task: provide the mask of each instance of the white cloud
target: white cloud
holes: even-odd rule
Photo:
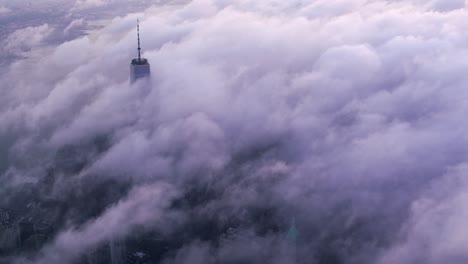
[[[435,180],[429,187],[426,193],[412,203],[410,218],[401,233],[402,241],[396,245],[383,255],[379,263],[385,264],[390,263],[409,263],[422,262],[430,264],[444,262],[457,263],[461,263],[468,258],[467,250],[468,236],[468,230],[464,220],[468,215],[468,206],[466,205],[468,200],[466,174],[468,168],[466,164],[462,164],[448,171],[448,173],[439,179]]]
[[[0,6],[0,14],[6,14],[11,12],[11,9],[8,8],[3,6]]]
[[[93,34],[61,45],[34,65],[28,59],[15,63],[1,79],[0,132],[13,146],[8,148],[10,173],[21,173],[52,163],[54,151],[68,145],[84,145],[100,135],[108,135],[111,146],[86,164],[86,168],[70,178],[93,181],[96,175],[133,186],[167,184],[181,193],[200,184],[215,196],[182,212],[199,221],[209,218],[221,225],[234,219],[251,230],[258,228],[251,208],[268,208],[275,230],[280,229],[291,212],[295,212],[303,237],[304,259],[317,259],[327,254],[356,263],[449,263],[466,262],[464,231],[466,184],[447,184],[452,168],[463,168],[468,158],[468,129],[463,124],[468,113],[466,84],[468,12],[457,1],[436,8],[420,1],[252,1],[221,1],[197,0],[183,6],[165,9],[153,8],[146,11],[141,25],[143,54],[150,61],[152,69],[151,83],[128,84],[129,60],[136,55],[135,25],[136,15],[117,18]],[[56,249],[69,232],[67,228],[43,252],[44,259],[55,257],[68,260],[78,253]],[[106,239],[87,235],[94,228],[73,231],[84,249]],[[277,254],[272,238],[254,233],[251,242]],[[177,255],[182,263],[196,245],[188,242]],[[127,231],[136,225],[145,226],[147,222],[122,221],[117,224]],[[59,187],[71,183],[66,179],[59,179],[50,195],[63,194]],[[247,263],[254,257],[229,248]],[[107,212],[88,223],[110,220]],[[203,252],[223,252],[226,248],[207,249],[203,244]],[[454,174],[463,175],[464,168]]]
[[[82,27],[86,25],[86,21],[82,18],[78,19],[76,19],[69,23],[68,26],[64,29],[64,33],[67,34],[72,30],[77,27]]]
[[[107,4],[108,2],[108,0],[76,0],[76,1],[72,9],[72,11],[79,10],[87,9],[97,7],[103,6]]]
[[[33,48],[41,45],[48,36],[52,33],[54,29],[47,24],[45,24],[38,26],[33,26],[24,28],[17,30],[9,35],[3,43],[5,52],[18,53],[28,51]]]
[[[169,186],[158,185],[137,188],[130,193],[128,197],[117,204],[109,208],[98,218],[85,223],[79,230],[75,229],[70,229],[63,232],[59,235],[53,243],[44,248],[44,256],[35,261],[36,264],[61,263],[67,263],[72,262],[83,254],[91,252],[100,246],[112,239],[120,239],[126,236],[144,224],[148,227],[156,227],[160,226],[169,220],[171,216],[164,213],[165,208],[169,205],[168,202],[175,195]],[[18,259],[17,262],[30,263],[23,259]]]

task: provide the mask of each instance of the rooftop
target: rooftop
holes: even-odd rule
[[[133,59],[131,63],[133,65],[147,65],[149,64],[147,59],[143,58],[140,59],[136,58],[138,59]]]

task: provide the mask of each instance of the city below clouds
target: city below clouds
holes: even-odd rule
[[[44,8],[30,11],[26,4],[0,0],[0,19],[3,23],[0,60],[0,224],[0,264],[110,263],[147,264],[265,263],[360,264],[467,263],[468,229],[464,223],[468,215],[468,127],[464,124],[468,111],[468,12],[465,1],[325,0],[258,1],[242,0],[145,1],[132,5],[133,1],[81,0],[64,2],[60,7],[55,0],[30,2]],[[137,59],[137,18],[140,22],[142,57],[150,62],[151,75],[134,81],[129,74],[145,62]]]

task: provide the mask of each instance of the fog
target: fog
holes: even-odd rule
[[[0,260],[6,263],[80,263],[82,257],[112,240],[151,236],[164,241],[165,248],[150,263],[378,263],[465,263],[468,259],[467,246],[468,230],[463,223],[468,214],[466,170],[468,129],[463,122],[468,113],[467,97],[468,13],[464,1],[311,1],[195,0],[185,4],[155,4],[139,13],[132,13],[107,20],[104,26],[64,43],[46,45],[45,41],[54,28],[47,23],[13,32],[4,42],[5,49],[21,49],[22,56],[1,73],[0,123],[0,207],[24,207],[31,202],[42,203],[54,230],[53,236],[38,250],[9,254]],[[151,78],[133,83],[129,83],[129,61],[136,56],[136,18],[140,20],[143,54],[151,63]],[[298,231],[297,241],[291,242],[286,237],[293,218]],[[107,1],[77,1],[73,7],[95,4],[105,6]]]

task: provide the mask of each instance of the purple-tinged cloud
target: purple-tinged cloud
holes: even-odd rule
[[[27,259],[44,263],[71,263],[112,238],[130,239],[163,233],[164,251],[155,257],[160,263],[420,263],[466,263],[464,231],[466,185],[463,180],[468,154],[468,132],[463,122],[468,110],[466,99],[467,12],[463,1],[249,1],[224,1],[198,0],[176,6],[156,5],[141,13],[117,18],[86,36],[52,47],[46,55],[17,61],[0,77],[3,84],[0,113],[1,175],[0,179],[6,188],[0,192],[8,205],[23,194],[26,187],[34,190],[28,200],[55,201],[61,209],[50,219],[58,228],[49,242],[42,248],[28,256],[13,256],[17,262]],[[148,82],[129,83],[129,60],[135,56],[135,20],[141,18],[143,56],[151,62],[152,75]],[[299,232],[296,242],[287,241],[292,217]],[[160,197],[167,188],[177,194]],[[159,221],[162,216],[171,216],[172,221]]]

